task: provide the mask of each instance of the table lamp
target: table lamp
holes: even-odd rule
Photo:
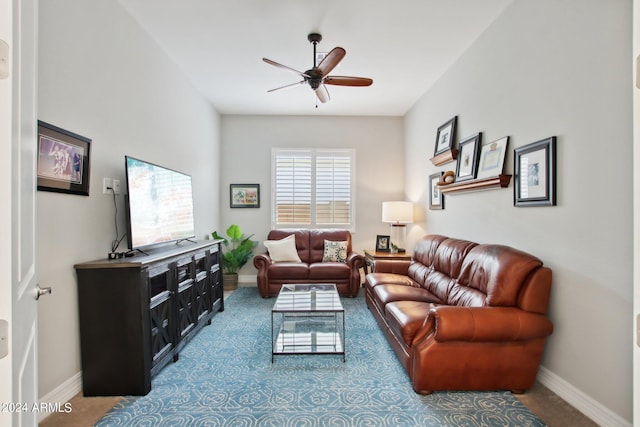
[[[391,242],[391,252],[397,252],[399,253],[406,252],[405,245],[406,229],[406,225],[413,222],[413,202],[397,201],[390,201],[382,203],[382,221],[390,224],[391,230],[390,236]]]

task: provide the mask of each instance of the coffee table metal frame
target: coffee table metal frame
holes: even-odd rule
[[[284,284],[281,289],[272,309],[271,316],[272,364],[276,355],[342,355],[342,361],[346,362],[345,345],[345,314],[335,284]]]

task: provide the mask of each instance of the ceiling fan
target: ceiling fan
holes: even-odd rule
[[[312,68],[304,72],[299,71],[266,58],[262,61],[275,66],[289,70],[301,76],[304,80],[267,91],[270,92],[306,83],[315,91],[317,97],[323,104],[331,99],[325,85],[350,86],[370,86],[374,81],[369,78],[346,76],[329,76],[328,74],[336,67],[346,54],[346,50],[341,47],[337,47],[333,49],[316,65],[317,55],[316,48],[318,43],[322,40],[322,36],[317,33],[310,33],[308,37],[309,42],[313,44],[313,51],[314,59]]]

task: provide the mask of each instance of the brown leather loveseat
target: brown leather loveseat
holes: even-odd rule
[[[365,261],[363,256],[352,251],[351,233],[347,230],[335,229],[280,229],[270,231],[267,237],[270,241],[283,239],[291,235],[295,235],[295,248],[300,261],[293,261],[273,262],[268,252],[254,256],[253,263],[258,270],[257,281],[259,292],[263,298],[278,295],[282,284],[299,283],[335,283],[340,295],[351,297],[357,296],[361,284],[360,269],[364,267]],[[336,242],[346,242],[345,262],[323,261],[323,257],[325,253],[325,241]]]
[[[439,390],[510,390],[516,393],[522,393],[534,384],[543,353],[546,337],[552,333],[553,325],[546,315],[549,303],[552,274],[536,257],[506,246],[482,244],[436,235],[423,236],[416,246],[411,261],[376,261],[374,273],[367,274],[365,287],[367,304],[409,376],[417,393],[426,394]]]

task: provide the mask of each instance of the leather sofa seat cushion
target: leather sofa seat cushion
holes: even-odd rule
[[[410,346],[417,332],[421,329],[427,318],[431,308],[435,306],[433,303],[406,300],[402,301],[391,302],[385,306],[385,316],[390,327],[397,337],[402,337],[406,346]]]
[[[406,286],[413,286],[417,287],[419,285],[406,275],[403,275],[391,273],[371,273],[366,275],[365,286],[370,289],[375,287],[380,284],[398,284]]]
[[[376,286],[373,290],[375,297],[375,301],[379,303],[381,307],[385,306],[390,303],[398,301],[410,301],[432,303],[443,303],[437,297],[425,289],[418,287],[412,287],[399,284],[388,284],[381,286]]]
[[[306,263],[284,262],[273,264],[268,267],[269,272],[269,276],[271,280],[288,280],[294,277],[300,280],[304,280],[308,278],[309,274],[309,267]]]
[[[338,262],[322,262],[320,263],[312,263],[309,267],[309,278],[313,280],[315,279],[328,280],[335,279],[344,280],[349,278],[351,270],[347,264]]]

